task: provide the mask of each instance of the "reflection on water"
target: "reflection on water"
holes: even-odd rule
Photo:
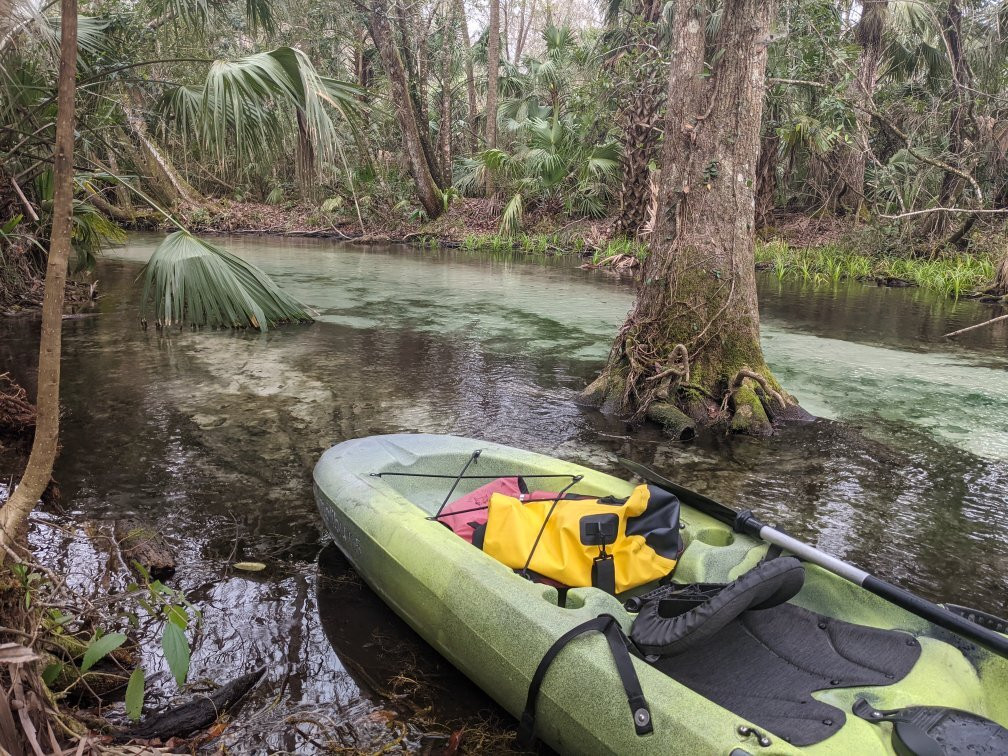
[[[790,429],[773,439],[712,438],[689,446],[669,444],[650,428],[631,434],[624,425],[570,401],[599,366],[633,295],[627,282],[557,262],[539,264],[478,255],[251,240],[228,245],[274,274],[280,284],[320,312],[319,323],[262,333],[139,330],[134,279],[153,242],[141,239],[99,270],[103,292],[99,316],[65,322],[63,452],[56,472],[66,510],[47,514],[53,521],[104,519],[135,512],[157,523],[179,553],[177,583],[203,610],[204,623],[193,658],[194,677],[221,679],[265,663],[269,676],[246,706],[254,715],[230,738],[273,748],[317,750],[322,717],[340,732],[335,746],[365,748],[397,740],[421,750],[461,726],[497,716],[489,700],[472,691],[339,566],[318,570],[315,557],[326,540],[312,502],[309,471],[324,448],[348,437],[402,431],[444,432],[488,438],[612,470],[616,453],[638,458],[732,504],[750,506],[786,529],[927,595],[1005,612],[1008,565],[1008,381],[1004,351],[1008,329],[980,331],[962,346],[944,343],[941,333],[988,317],[991,310],[970,302],[950,303],[917,292],[881,290],[855,285],[811,293],[766,279],[761,285],[766,353],[785,385],[824,420]],[[0,320],[0,362],[30,386],[35,325],[27,319]],[[32,537],[57,561],[61,535],[40,523]],[[267,571],[253,575],[226,572],[229,560],[266,561]],[[414,657],[424,681],[398,679],[404,656]],[[71,555],[88,558],[86,543],[74,543]],[[159,653],[147,659],[156,673]]]

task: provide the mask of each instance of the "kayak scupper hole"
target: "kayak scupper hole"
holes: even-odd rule
[[[710,546],[723,547],[731,545],[734,541],[734,536],[731,531],[721,528],[711,527],[702,529],[695,533],[694,538],[699,541]]]
[[[542,598],[549,603],[564,609],[576,610],[584,607],[585,601],[583,597],[566,589],[559,591],[552,587],[550,587],[542,593]]]

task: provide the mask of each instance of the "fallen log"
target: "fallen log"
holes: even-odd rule
[[[256,685],[266,671],[264,666],[220,686],[210,695],[200,695],[190,701],[161,713],[152,715],[133,727],[127,729],[116,735],[119,740],[136,739],[151,740],[155,739],[164,740],[174,737],[186,737],[211,725],[224,713],[232,707]]]
[[[138,564],[150,578],[161,580],[171,577],[177,568],[172,553],[157,531],[151,526],[135,519],[122,519],[116,521],[114,525],[115,540],[125,562],[131,569],[136,570]]]

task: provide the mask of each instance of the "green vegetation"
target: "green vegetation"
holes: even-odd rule
[[[995,263],[991,258],[960,254],[947,254],[932,258],[901,257],[888,254],[868,255],[835,245],[806,248],[792,246],[778,240],[756,245],[756,264],[767,269],[780,280],[787,279],[804,281],[819,285],[825,285],[847,279],[866,281],[894,279],[942,293],[956,298],[978,290],[991,281],[995,271]]]

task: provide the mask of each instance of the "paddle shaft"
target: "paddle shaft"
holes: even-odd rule
[[[684,503],[729,525],[737,532],[756,536],[865,589],[911,613],[947,630],[954,632],[1003,657],[1008,658],[1008,638],[975,623],[913,593],[880,579],[861,569],[762,523],[748,511],[737,512],[707,497],[678,485],[645,466],[620,458],[619,462],[636,475],[677,495]]]
[[[896,605],[945,629],[961,635],[1003,657],[1008,658],[1008,638],[975,623],[913,593],[874,576],[852,565],[793,538],[765,524],[757,533],[762,540],[780,547],[804,560],[817,565],[843,578]]]

